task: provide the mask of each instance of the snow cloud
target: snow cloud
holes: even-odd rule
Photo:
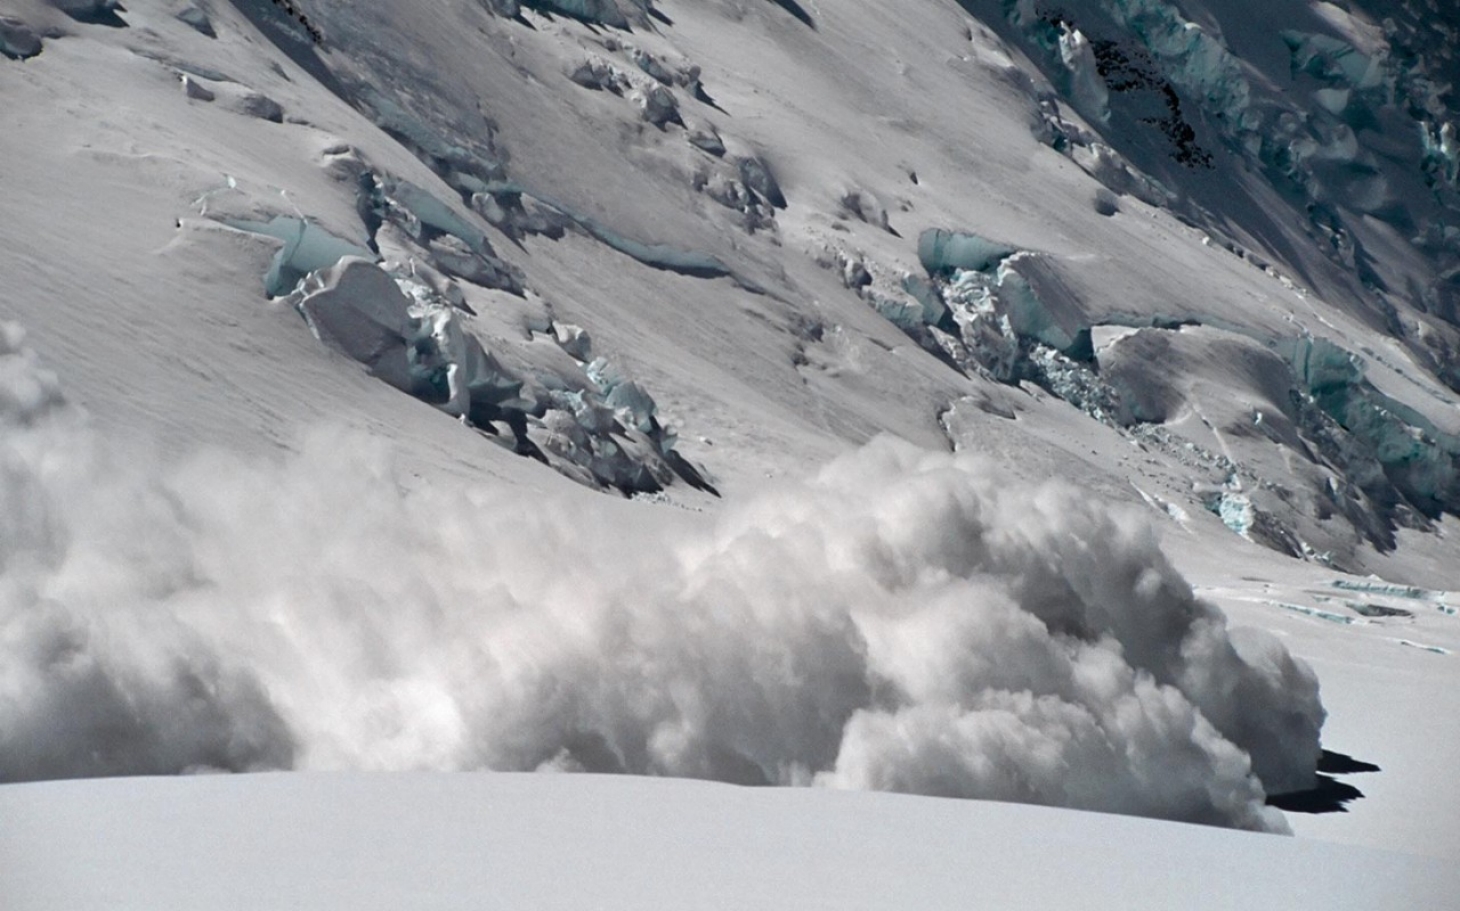
[[[704,777],[738,782],[870,788],[1070,806],[1265,830],[1285,828],[1263,795],[1311,783],[1323,714],[1313,673],[1267,634],[1235,630],[1168,565],[1147,525],[1062,485],[1015,486],[991,464],[880,439],[806,479],[708,517],[572,494],[547,503],[510,490],[400,490],[388,452],[366,440],[316,434],[298,454],[271,464],[208,451],[171,466],[117,455],[61,397],[13,327],[0,331],[0,780],[258,768],[586,770]]]

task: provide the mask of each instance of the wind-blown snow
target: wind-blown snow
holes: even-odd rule
[[[200,768],[579,769],[892,790],[1071,806],[1260,829],[1286,828],[1263,795],[1311,782],[1322,716],[1314,675],[1265,633],[1234,631],[1169,566],[1144,520],[1114,512],[1065,485],[1011,485],[992,464],[881,438],[801,481],[729,509],[713,519],[610,502],[585,512],[570,499],[535,501],[514,492],[400,491],[383,445],[320,432],[294,458],[271,464],[208,450],[164,467],[114,451],[60,397],[10,326],[0,367],[0,542],[0,780],[181,771]]]

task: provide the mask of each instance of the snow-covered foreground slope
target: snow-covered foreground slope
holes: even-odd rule
[[[83,911],[132,907],[161,911],[211,911],[224,908],[397,909],[503,908],[870,909],[993,907],[1119,909],[1307,909],[1440,908],[1452,906],[1460,878],[1448,862],[1309,841],[1017,805],[881,795],[751,789],[684,781],[483,774],[479,775],[277,775],[35,784],[0,789],[0,863],[23,863],[2,881],[0,895],[10,911]]]
[[[666,2],[213,3],[3,0],[0,357],[0,780],[258,768],[582,768],[1014,799],[1304,833],[1446,857],[1459,852],[1457,754],[1460,424],[1455,387],[1455,144],[1444,26],[1411,9],[1278,2],[1250,20],[1242,3],[876,3]],[[1322,715],[1310,666],[1322,685],[1323,746],[1380,770],[1332,773],[1369,796],[1328,817],[1280,816],[1263,798],[1313,783]]]

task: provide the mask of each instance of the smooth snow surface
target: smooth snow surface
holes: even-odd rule
[[[1448,862],[1319,842],[1008,804],[878,795],[752,789],[683,781],[608,779],[596,776],[442,775],[365,776],[351,774],[48,783],[0,789],[0,864],[26,861],[0,883],[8,911],[88,911],[126,907],[162,911],[211,911],[235,908],[308,908],[317,911],[480,908],[582,909],[727,908],[961,909],[971,907],[1119,909],[1304,909],[1445,908],[1451,904],[1460,880]]]

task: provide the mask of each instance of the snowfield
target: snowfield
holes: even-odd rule
[[[0,905],[28,908],[502,903],[905,904],[1092,902],[1096,907],[1443,907],[1460,853],[1460,313],[1460,24],[1421,2],[860,0],[442,0],[428,5],[285,0],[0,0],[0,590]],[[267,771],[572,772],[576,775],[261,775],[47,780]],[[607,772],[803,788],[767,790],[598,777]],[[191,832],[237,832],[238,851]],[[821,791],[905,791],[925,799]]]
[[[1456,877],[1448,861],[1298,839],[985,801],[954,801],[896,795],[749,789],[710,783],[592,776],[301,774],[44,783],[0,790],[0,852],[28,861],[6,877],[6,907],[21,911],[147,908],[159,911],[237,908],[605,908],[965,908],[972,904],[1026,908],[1241,909],[1261,905],[1313,909],[1442,908],[1452,904]]]

